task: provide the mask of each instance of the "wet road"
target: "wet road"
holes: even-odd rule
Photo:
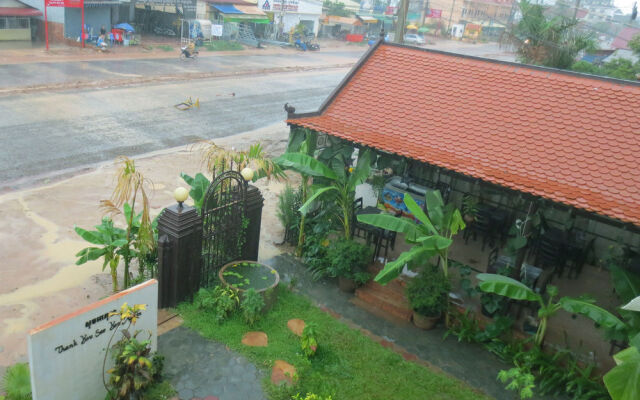
[[[9,190],[64,171],[114,159],[118,155],[130,156],[187,144],[200,140],[229,136],[267,126],[285,120],[284,102],[292,103],[300,111],[314,111],[349,70],[333,69],[329,71],[274,73],[261,76],[243,76],[230,78],[200,79],[177,83],[94,90],[78,90],[53,93],[44,92],[0,97],[0,190]],[[199,98],[201,108],[181,112],[173,107],[188,97]]]
[[[318,67],[354,63],[367,48],[359,47],[352,50],[330,50],[319,52],[294,52],[279,54],[245,54],[241,52],[237,54],[221,54],[203,52],[201,57],[196,60],[181,60],[171,52],[164,58],[115,60],[106,60],[32,63],[0,65],[0,89],[6,89],[76,82],[101,81],[115,81],[123,79],[147,78],[181,74],[253,71],[264,69],[286,68],[294,66],[302,68],[309,67]]]

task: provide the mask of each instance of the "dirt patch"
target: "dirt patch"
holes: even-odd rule
[[[276,360],[274,366],[272,370],[271,381],[273,384],[278,385],[284,384],[292,387],[294,381],[296,377],[296,371],[294,366],[282,360]]]
[[[301,337],[305,326],[305,322],[303,320],[299,319],[292,319],[287,322],[287,326],[290,331],[296,335],[300,337]]]
[[[241,341],[244,345],[252,347],[264,347],[268,346],[268,338],[266,333],[255,331],[247,332],[243,337]]]

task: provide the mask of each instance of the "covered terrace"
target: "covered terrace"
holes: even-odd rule
[[[467,215],[468,228],[456,238],[450,257],[478,272],[495,271],[503,264],[522,264],[522,274],[534,273],[529,284],[542,291],[549,282],[559,287],[561,295],[591,295],[601,306],[614,310],[619,305],[607,270],[612,261],[639,275],[640,271],[640,171],[637,167],[640,160],[640,87],[637,83],[380,42],[370,49],[316,112],[297,113],[289,107],[288,122],[294,134],[306,129],[317,133],[326,146],[351,146],[374,149],[379,155],[376,165],[380,179],[373,178],[369,198],[365,194],[364,205],[384,204],[392,209],[397,196],[409,192],[416,198],[430,190],[439,189],[446,201],[453,202]],[[562,312],[550,324],[548,341],[559,346],[569,346],[586,358],[600,362],[603,367],[609,366],[611,345],[589,320]],[[505,246],[525,221],[528,239],[517,260],[506,258]],[[400,237],[392,247],[390,242],[375,247],[379,257],[393,259],[405,248]],[[466,297],[458,286],[461,299],[468,308],[479,307],[476,299]],[[527,313],[517,312],[521,328]]]

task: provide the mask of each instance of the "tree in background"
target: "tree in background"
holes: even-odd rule
[[[636,80],[640,74],[640,62],[634,63],[628,59],[618,58],[598,66],[585,61],[578,61],[571,66],[571,70],[578,72],[587,73],[589,74],[606,76],[619,79]]]
[[[518,57],[521,62],[529,64],[541,65],[554,68],[566,69],[572,66],[578,53],[583,50],[592,50],[596,48],[596,43],[591,33],[580,32],[577,28],[577,20],[564,17],[557,17],[549,18],[545,16],[543,5],[533,4],[527,0],[521,0],[519,6],[522,17],[518,24],[513,28],[512,37],[518,47]]]
[[[335,3],[330,0],[324,0],[323,5],[323,9],[326,15],[335,16],[341,16],[348,17],[351,13],[345,9],[345,4],[341,2],[336,1]]]
[[[636,34],[629,40],[628,45],[631,50],[636,54],[640,56],[640,34]]]

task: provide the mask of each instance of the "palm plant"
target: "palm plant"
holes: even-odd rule
[[[404,197],[404,203],[407,208],[418,221],[384,214],[368,215],[358,215],[358,221],[384,229],[404,234],[407,242],[413,245],[411,249],[400,254],[397,259],[386,264],[383,269],[375,278],[377,283],[385,284],[397,277],[407,263],[425,264],[430,257],[438,256],[445,277],[448,277],[448,254],[449,248],[452,243],[452,237],[466,227],[459,210],[450,203],[445,206],[439,191],[427,192],[426,201],[428,216],[407,192]]]
[[[325,179],[327,184],[313,185],[313,195],[306,199],[300,208],[300,212],[305,215],[316,200],[323,196],[327,197],[329,193],[334,194],[334,199],[339,209],[338,218],[343,228],[345,240],[351,240],[351,223],[353,219],[353,203],[355,195],[355,188],[366,180],[369,175],[371,160],[371,151],[365,151],[360,154],[356,167],[347,169],[343,163],[335,163],[330,167],[305,153],[286,153],[277,159],[280,164],[306,175]]]
[[[128,288],[130,284],[129,270],[131,261],[136,255],[131,249],[133,244],[139,255],[145,256],[150,253],[155,247],[149,200],[146,189],[151,182],[136,168],[134,160],[122,156],[117,159],[119,166],[117,173],[117,183],[110,200],[101,200],[101,208],[112,215],[121,213],[120,208],[127,202],[130,206],[131,212],[125,214],[127,226],[126,233],[126,240],[127,244],[122,255],[125,263],[124,276],[124,288]],[[141,212],[138,226],[134,228],[134,222],[136,202],[139,198],[141,195]],[[135,235],[134,229],[138,230]]]
[[[284,179],[286,176],[278,164],[272,160],[266,155],[262,146],[259,142],[250,146],[248,150],[240,151],[233,149],[228,150],[217,145],[212,141],[206,141],[201,144],[201,161],[208,171],[212,171],[214,180],[217,174],[231,170],[239,172],[246,167],[251,167],[255,172],[253,179],[254,182],[263,177],[279,179]]]
[[[549,319],[561,309],[576,314],[580,314],[589,318],[605,329],[624,330],[625,324],[608,311],[593,304],[593,300],[583,297],[579,298],[563,297],[555,301],[558,291],[557,287],[551,285],[547,286],[546,296],[537,293],[522,283],[506,276],[485,273],[476,275],[479,282],[479,287],[482,291],[507,297],[511,299],[528,301],[538,303],[539,307],[538,313],[539,325],[533,341],[539,348],[543,342]]]
[[[102,247],[88,247],[79,251],[76,255],[78,258],[75,265],[82,265],[89,261],[97,260],[102,257],[104,258],[102,269],[103,271],[109,264],[112,281],[113,291],[117,293],[118,289],[117,268],[119,264],[122,250],[127,244],[126,231],[120,228],[115,227],[110,217],[103,217],[101,224],[96,226],[96,231],[88,231],[79,227],[74,228],[77,234],[90,243],[101,246]]]
[[[544,13],[544,7],[539,4],[533,4],[528,0],[520,0],[519,6],[522,17],[520,21],[513,29],[511,37],[518,47],[518,56],[523,63],[542,65],[549,67],[565,69],[571,67],[580,51],[595,48],[595,41],[591,32],[582,32],[577,29],[577,20],[564,17],[556,17],[549,19]]]

